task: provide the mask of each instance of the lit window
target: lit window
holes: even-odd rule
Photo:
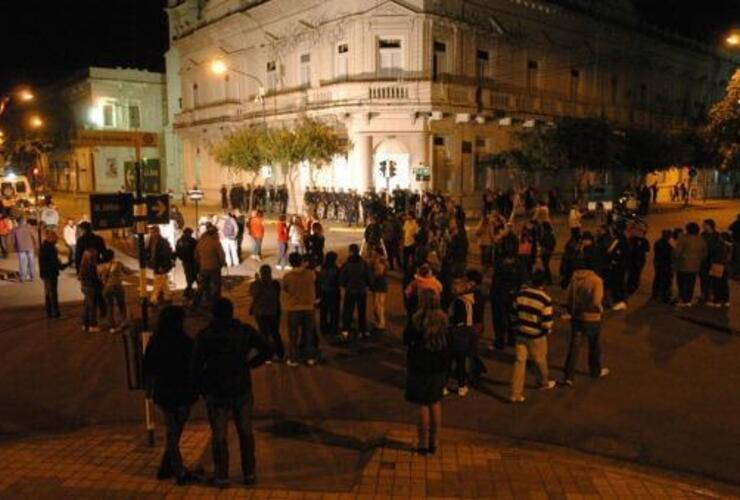
[[[446,43],[439,41],[434,41],[434,48],[432,66],[432,79],[436,81],[440,74],[448,72],[447,71]]]

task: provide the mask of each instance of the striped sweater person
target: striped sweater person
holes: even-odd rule
[[[516,358],[512,380],[511,402],[516,403],[522,403],[525,399],[523,394],[525,382],[527,357],[531,356],[537,369],[538,385],[541,389],[548,390],[555,387],[555,382],[549,379],[547,356],[548,352],[547,335],[551,332],[553,325],[553,313],[552,300],[543,289],[545,274],[539,269],[533,275],[531,279],[531,286],[525,286],[515,297],[513,307],[513,327],[517,333],[515,352]]]

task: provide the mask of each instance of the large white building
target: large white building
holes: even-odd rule
[[[166,82],[164,74],[135,69],[91,67],[55,86],[54,94],[63,104],[63,109],[72,115],[70,147],[55,152],[50,163],[50,181],[57,189],[73,192],[110,192],[119,190],[124,186],[131,189],[133,182],[133,166],[137,156],[131,139],[141,138],[140,159],[145,162],[145,182],[147,191],[158,192],[164,189],[167,169],[163,168],[165,153],[163,135],[166,118]]]
[[[695,42],[644,27],[629,1],[435,0],[169,0],[170,48],[167,58],[172,131],[168,148],[180,153],[174,162],[182,176],[170,175],[175,191],[197,184],[214,200],[221,185],[234,180],[208,154],[212,144],[231,130],[266,120],[269,125],[288,124],[304,113],[333,124],[354,144],[350,154],[323,170],[318,185],[363,189],[386,186],[378,168],[381,160],[395,160],[399,171],[390,186],[439,189],[468,199],[497,180],[481,161],[488,155],[512,147],[513,131],[550,122],[556,116],[603,116],[622,127],[688,128],[721,96],[734,64],[727,58]],[[431,167],[431,181],[417,181],[415,173],[418,166]],[[210,69],[216,59],[230,69],[219,76]]]

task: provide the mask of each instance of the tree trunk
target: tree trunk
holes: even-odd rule
[[[298,199],[296,189],[296,176],[298,172],[298,169],[296,165],[290,165],[285,171],[285,178],[289,196],[288,205],[288,212],[296,214],[300,213],[300,209],[303,201]]]

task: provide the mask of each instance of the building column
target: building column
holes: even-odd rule
[[[372,135],[368,134],[356,134],[353,139],[354,146],[352,150],[352,167],[359,179],[359,183],[358,189],[363,192],[373,185],[372,174],[372,166],[373,160],[372,147]]]

